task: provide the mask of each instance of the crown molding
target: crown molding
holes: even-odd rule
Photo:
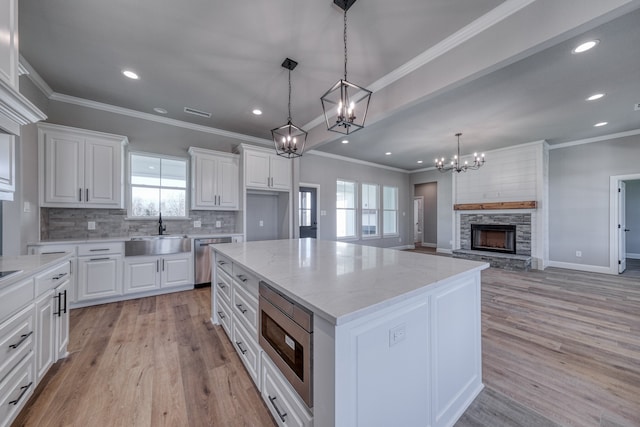
[[[26,71],[25,73],[29,79],[47,98],[51,98],[54,92],[50,86],[44,80],[31,65],[22,55],[20,55],[19,62],[20,66]]]
[[[347,162],[389,170],[404,173],[411,173],[411,171],[404,169],[388,166],[366,161],[347,157],[342,156],[330,153],[322,152],[316,150],[312,150],[307,152],[307,154],[319,156]]]
[[[41,111],[23,95],[19,93],[16,89],[0,78],[0,133],[9,133],[15,135],[20,135],[20,126],[38,122],[48,117]]]
[[[640,129],[636,129],[634,130],[628,131],[605,135],[597,137],[590,138],[551,145],[549,145],[549,150],[552,150],[565,148],[587,144],[592,143],[610,140],[617,139],[640,134]]]
[[[77,97],[53,92],[49,99],[56,101],[80,106],[126,116],[155,122],[205,133],[213,134],[237,140],[251,142],[263,145],[268,145],[273,144],[271,140],[264,139],[211,127],[159,116],[135,110],[121,107]]]
[[[372,83],[367,88],[374,93],[390,85],[471,39],[477,35],[500,22],[534,2],[536,0],[508,0],[456,32],[389,73]],[[320,115],[302,127],[306,129],[311,129],[319,125],[325,121],[324,116]]]

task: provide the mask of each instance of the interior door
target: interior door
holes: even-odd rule
[[[414,225],[414,244],[421,244],[423,240],[423,197],[415,197],[413,201],[414,203],[413,221]]]
[[[317,189],[310,187],[299,187],[299,231],[300,238],[317,238],[317,214],[316,210],[317,204]]]
[[[621,181],[620,180],[618,190],[618,209],[619,215],[618,228],[619,246],[618,250],[619,264],[619,273],[623,273],[626,269],[626,234],[627,230],[626,225],[626,186],[625,182]]]

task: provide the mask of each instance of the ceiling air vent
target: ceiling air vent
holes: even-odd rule
[[[211,117],[211,113],[206,112],[198,110],[193,108],[187,107],[185,107],[184,110],[185,113],[187,113],[202,117],[209,118]]]

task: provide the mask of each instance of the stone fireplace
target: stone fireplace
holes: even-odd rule
[[[471,224],[471,250],[481,250],[494,252],[516,254],[516,225],[488,224]]]
[[[464,250],[482,250],[492,252],[499,252],[531,256],[532,219],[530,213],[516,213],[512,214],[504,213],[470,213],[470,214],[460,214],[460,248]],[[495,248],[472,248],[472,224],[478,225],[481,224],[489,231],[496,231],[501,228],[511,230],[513,233],[514,244],[515,248],[507,250],[490,250]],[[491,238],[495,240],[498,235],[492,234]],[[497,244],[492,241],[487,246]],[[506,236],[500,236],[504,239]]]

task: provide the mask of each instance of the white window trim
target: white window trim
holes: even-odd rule
[[[353,212],[354,210],[355,222],[354,228],[355,232],[355,235],[351,236],[338,237],[337,232],[337,216],[338,209],[344,209],[346,210],[350,208],[338,208],[336,199],[335,215],[336,221],[336,226],[334,230],[337,241],[356,241],[360,240],[359,228],[360,226],[359,213],[360,209],[358,204],[359,202],[358,181],[348,179],[336,178],[335,182],[336,184],[336,195],[337,193],[337,185],[338,181],[348,182],[354,184],[355,197]]]
[[[387,211],[392,211],[392,210],[384,208],[384,200],[382,200],[382,213],[381,217],[382,225],[382,237],[385,238],[397,237],[400,235],[399,230],[399,199],[400,195],[398,186],[386,185],[382,185],[382,198],[384,198],[384,187],[390,188],[394,188],[396,193],[395,201],[396,201],[395,211],[396,213],[395,218],[396,216],[395,227],[395,233],[384,233],[384,213]]]
[[[135,155],[159,158],[162,159],[186,161],[186,176],[185,199],[185,216],[163,216],[162,219],[165,220],[175,221],[190,220],[190,190],[191,186],[190,177],[190,163],[189,158],[184,157],[174,156],[138,151],[128,151],[127,156],[126,190],[126,201],[127,215],[125,220],[142,221],[148,221],[154,219],[154,217],[147,217],[133,216],[132,213],[131,199],[132,195],[131,170],[131,156]]]
[[[371,234],[364,235],[362,228],[362,224],[359,229],[360,235],[362,240],[379,239],[381,238],[381,218],[380,214],[381,212],[380,205],[381,197],[380,190],[381,186],[379,184],[362,182],[360,185],[359,216],[361,224],[365,208],[361,205],[363,204],[362,197],[364,194],[363,186],[375,186],[377,195],[376,199],[377,205],[375,209],[366,208],[369,210],[375,210],[377,214],[376,227],[376,234],[370,235]]]

